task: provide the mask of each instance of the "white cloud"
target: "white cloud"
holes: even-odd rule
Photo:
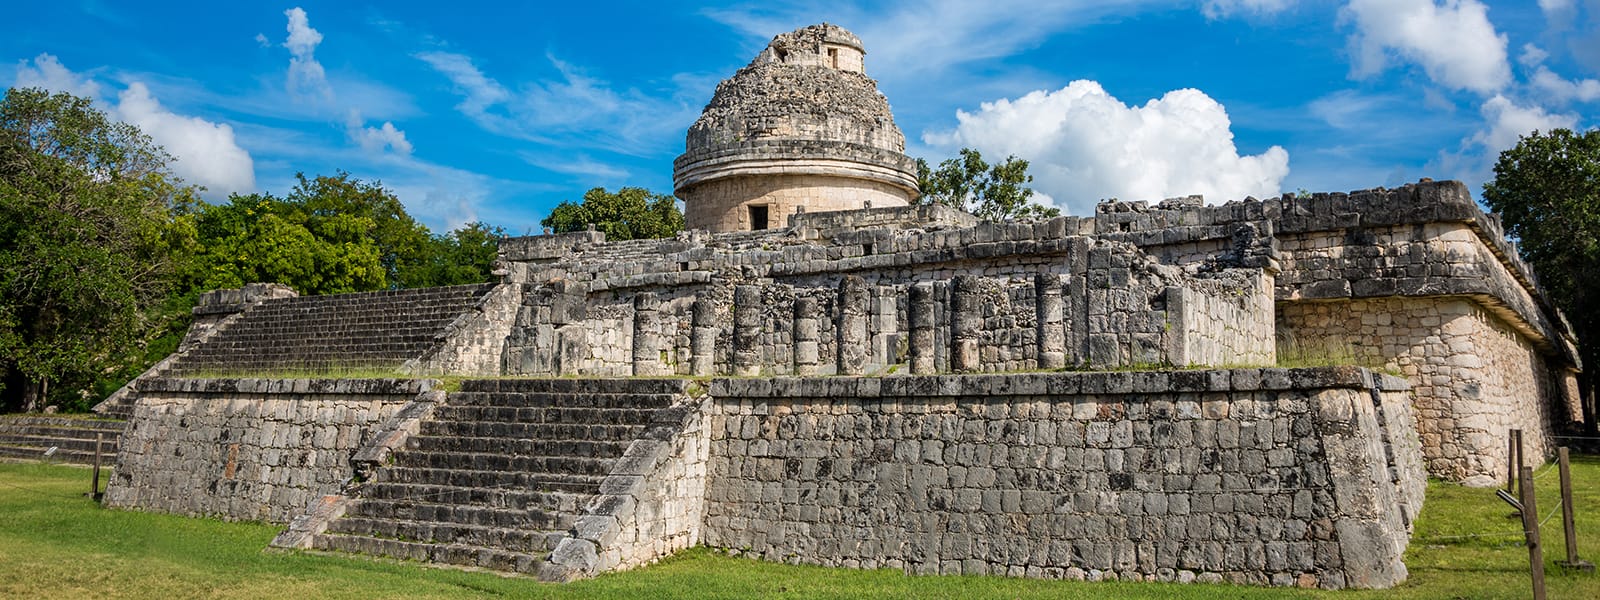
[[[1549,56],[1548,52],[1531,43],[1526,43],[1523,47],[1518,59],[1519,63],[1526,67],[1532,68],[1537,66],[1544,62]]]
[[[446,76],[465,98],[455,107],[468,116],[477,119],[484,119],[489,109],[510,99],[511,94],[496,81],[484,75],[472,62],[471,58],[462,54],[442,52],[422,52],[415,56]]]
[[[240,146],[230,125],[177,114],[163,107],[143,81],[130,81],[127,88],[118,94],[115,102],[100,96],[100,85],[91,77],[71,71],[50,54],[40,54],[29,66],[28,61],[19,62],[15,84],[24,87],[39,87],[55,92],[67,92],[96,101],[110,117],[136,126],[173,156],[172,171],[189,183],[205,186],[207,198],[220,199],[230,193],[255,191],[254,163],[251,155]]]
[[[284,11],[288,19],[286,29],[289,34],[283,46],[292,53],[288,75],[288,89],[293,93],[309,95],[331,100],[332,94],[323,66],[314,57],[315,48],[320,44],[323,38],[320,32],[310,26],[308,16],[302,8],[297,7]]]
[[[1569,14],[1575,8],[1575,4],[1573,0],[1538,0],[1538,4],[1542,11],[1547,17],[1554,18]]]
[[[1036,91],[1014,100],[1003,99],[983,104],[976,113],[957,111],[958,126],[954,130],[924,135],[924,142],[948,149],[971,147],[996,160],[1011,154],[1030,161],[1037,189],[1071,212],[1089,215],[1096,201],[1111,197],[1148,200],[1200,193],[1215,201],[1276,195],[1289,171],[1287,151],[1276,145],[1257,155],[1240,156],[1234,143],[1230,120],[1223,106],[1196,89],[1174,90],[1141,106],[1130,106],[1111,96],[1096,82],[1080,80],[1054,92]]]
[[[1294,4],[1296,0],[1205,0],[1202,4],[1202,13],[1209,19],[1218,19],[1237,15],[1256,16],[1263,16],[1275,14],[1284,11]]]
[[[359,112],[352,110],[346,123],[347,135],[365,151],[379,155],[386,150],[402,155],[410,155],[414,149],[412,144],[407,140],[405,132],[395,127],[392,122],[385,121],[379,127],[367,127]]]
[[[1487,15],[1488,8],[1476,0],[1417,0],[1352,0],[1342,11],[1342,18],[1354,22],[1358,31],[1349,38],[1354,58],[1353,72],[1358,76],[1370,76],[1384,69],[1393,54],[1420,65],[1432,80],[1450,88],[1489,94],[1501,89],[1512,81],[1507,56],[1507,37],[1496,32]]]
[[[95,99],[99,98],[99,84],[89,77],[80,75],[65,68],[56,57],[47,53],[41,53],[32,60],[32,66],[27,59],[19,61],[13,86],[21,88],[40,88],[54,92],[65,92],[81,97]]]
[[[1549,98],[1559,103],[1563,103],[1575,100],[1582,102],[1591,102],[1600,99],[1600,82],[1594,79],[1568,80],[1556,74],[1544,66],[1539,66],[1531,80],[1532,85],[1543,93]]]
[[[237,192],[250,192],[256,188],[252,157],[236,143],[233,129],[228,125],[176,114],[164,108],[143,83],[133,82],[119,95],[116,113],[121,119],[138,127],[175,157],[173,171],[188,182],[205,186],[208,190],[208,196],[215,197]]]
[[[1471,139],[1482,146],[1492,155],[1514,146],[1521,135],[1526,135],[1536,130],[1543,132],[1558,128],[1573,128],[1577,122],[1576,114],[1553,114],[1538,106],[1522,106],[1503,96],[1497,95],[1484,102],[1481,110],[1490,128],[1480,132]]]

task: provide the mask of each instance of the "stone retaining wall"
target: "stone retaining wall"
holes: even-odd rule
[[[302,512],[312,501],[336,492],[353,475],[350,458],[383,423],[434,384],[431,380],[368,379],[362,380],[156,379],[139,382],[138,399],[120,445],[115,473],[106,490],[106,506],[229,519],[286,522]]]
[[[1056,578],[1234,582],[1336,588],[1390,587],[1406,578],[1401,558],[1422,480],[1415,437],[1388,433],[1408,429],[1406,410],[1379,410],[1404,399],[1405,381],[1355,368],[939,376],[935,377],[717,380],[713,383],[704,543],[775,560],[839,566],[901,568],[913,573],[998,574]]]

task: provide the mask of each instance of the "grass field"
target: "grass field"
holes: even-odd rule
[[[694,549],[643,569],[567,585],[544,584],[528,579],[339,556],[262,552],[279,527],[100,509],[84,495],[91,474],[82,468],[0,462],[0,598],[472,598],[1075,598],[1528,598],[1527,555],[1509,508],[1488,491],[1435,482],[1406,559],[1412,578],[1400,589],[1374,592],[1330,592],[1209,585],[1062,582],[985,577],[914,577],[888,570],[868,571],[771,564]],[[1577,457],[1574,467],[1578,502],[1580,553],[1590,560],[1600,559],[1600,457]],[[1551,598],[1600,598],[1600,575],[1563,573],[1553,564],[1563,551],[1559,513],[1543,526]],[[1550,468],[1537,481],[1542,514],[1557,506],[1556,475]]]

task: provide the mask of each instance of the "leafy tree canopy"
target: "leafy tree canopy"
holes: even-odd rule
[[[608,241],[673,237],[684,228],[683,213],[677,208],[674,196],[651,193],[644,188],[624,187],[612,194],[602,187],[596,187],[585,193],[581,203],[561,202],[540,224],[556,233],[582,231],[592,224],[606,235]]]
[[[995,221],[1044,219],[1059,216],[1059,209],[1031,202],[1034,190],[1026,185],[1032,183],[1032,176],[1027,173],[1029,162],[1010,155],[1005,161],[992,165],[988,164],[977,150],[962,148],[958,157],[944,160],[935,170],[922,158],[917,161],[919,190],[921,194],[916,203],[925,205],[939,204],[966,211],[983,219]]]
[[[1518,239],[1520,252],[1533,267],[1543,285],[1574,326],[1590,382],[1594,381],[1596,365],[1600,365],[1600,256],[1600,128],[1580,134],[1563,128],[1522,137],[1516,146],[1501,153],[1494,168],[1495,178],[1484,186],[1483,199],[1489,208],[1500,213],[1508,233]],[[1593,413],[1586,421],[1595,423]]]
[[[195,193],[166,168],[171,157],[133,126],[112,121],[87,99],[33,89],[11,88],[0,101],[0,372],[5,375],[4,403],[12,408],[39,408],[51,382],[89,377],[112,361],[117,350],[141,344],[167,293],[183,248],[193,247],[193,230],[171,218],[196,204]]]

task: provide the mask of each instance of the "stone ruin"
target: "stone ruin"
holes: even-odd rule
[[[767,191],[727,192],[721,201],[686,195],[688,209],[722,225],[663,240],[608,241],[596,231],[506,239],[500,247],[500,281],[486,285],[312,297],[268,284],[207,294],[182,347],[99,408],[129,416],[106,502],[119,507],[287,523],[273,546],[361,553],[520,572],[559,582],[644,564],[699,544],[770,560],[924,573],[1380,588],[1405,580],[1404,552],[1428,475],[1489,486],[1505,471],[1505,431],[1523,429],[1533,457],[1548,453],[1552,428],[1580,419],[1572,335],[1492,216],[1481,212],[1460,182],[1426,182],[1384,189],[1206,205],[1197,198],[1102,203],[1094,214],[1028,222],[982,222],[962,212],[931,206],[808,207],[765,229],[723,220],[724,207],[767,201]],[[754,157],[768,141],[719,139],[715,131],[753,131],[741,80],[778,66],[865,85],[859,39],[823,25],[780,36],[755,62],[724,84],[689,138],[687,157],[713,145]],[[758,158],[805,163],[838,147],[848,151],[832,185],[859,176],[855,147],[901,152],[891,120],[854,141],[769,142],[817,154]],[[411,374],[389,379],[304,379],[294,373],[354,366]],[[777,130],[832,132],[850,119],[835,122],[807,112]],[[738,166],[725,173],[729,182],[763,178]]]

